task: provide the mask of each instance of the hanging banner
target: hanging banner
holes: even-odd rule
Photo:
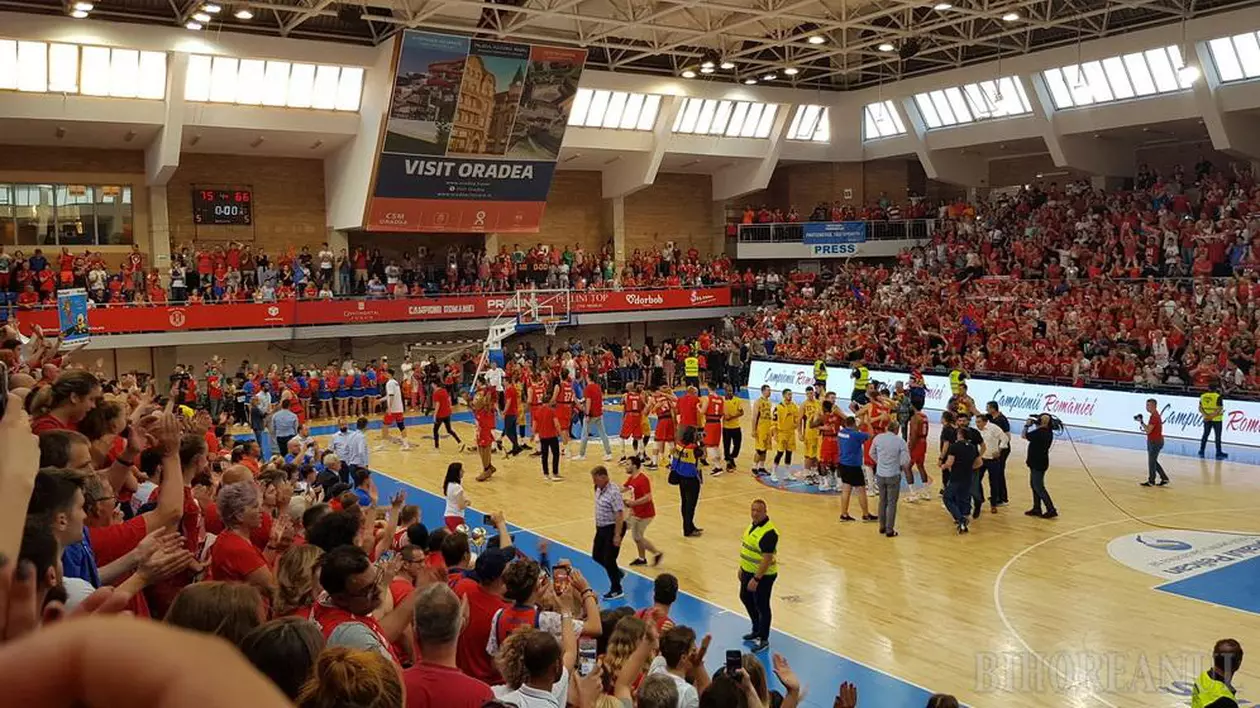
[[[586,57],[586,50],[484,40],[409,30],[402,37],[388,122],[365,226],[370,231],[419,232],[538,232],[568,116]]]
[[[61,339],[63,345],[75,345],[88,342],[90,338],[90,328],[88,316],[88,301],[86,289],[60,289],[57,294],[58,326]]]

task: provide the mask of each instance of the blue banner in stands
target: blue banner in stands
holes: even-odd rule
[[[802,224],[803,240],[806,245],[820,245],[854,243],[861,243],[866,241],[866,222],[806,222]]]

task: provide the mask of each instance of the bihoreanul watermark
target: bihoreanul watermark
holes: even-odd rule
[[[1038,656],[1028,652],[980,652],[975,655],[975,693],[1018,693],[1080,695],[1132,695],[1169,693],[1168,686],[1192,680],[1211,666],[1211,656],[1204,653],[1171,653],[1149,654],[1138,652],[1059,651]]]

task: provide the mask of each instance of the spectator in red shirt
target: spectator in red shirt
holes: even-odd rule
[[[1148,487],[1157,486],[1163,486],[1169,483],[1169,479],[1158,458],[1164,444],[1164,438],[1162,432],[1162,420],[1156,399],[1151,398],[1146,400],[1146,409],[1149,416],[1147,422],[1142,424],[1142,430],[1146,433],[1147,439],[1148,463],[1148,480],[1141,485]],[[1159,481],[1155,482],[1158,475]]]
[[[465,674],[457,666],[458,644],[464,619],[459,597],[446,584],[436,583],[420,591],[416,604],[414,618],[415,633],[423,660],[403,673],[407,708],[479,708],[494,697],[489,685],[483,681]]]
[[[502,679],[487,649],[493,618],[498,611],[511,606],[503,598],[504,586],[502,580],[503,571],[515,555],[512,550],[489,549],[478,556],[473,571],[457,581],[453,587],[455,594],[467,603],[469,610],[468,619],[459,636],[456,654],[456,665],[467,675],[491,685],[502,684]]]
[[[652,566],[658,565],[664,554],[646,537],[646,529],[655,516],[655,510],[650,479],[641,469],[641,456],[630,456],[623,465],[630,476],[622,487],[632,492],[625,504],[632,511],[627,523],[638,552],[638,557],[630,563],[631,567],[647,565],[646,554],[649,550],[653,553]]]
[[[227,485],[218,493],[217,506],[226,530],[217,536],[210,553],[209,577],[214,580],[244,582],[257,587],[266,599],[274,598],[277,586],[270,562],[249,539],[253,531],[262,525],[262,500],[257,486],[251,480]],[[287,520],[287,515],[275,524],[266,550],[273,552]]]
[[[31,426],[32,432],[36,434],[49,430],[76,430],[78,422],[92,410],[103,397],[101,385],[95,375],[85,370],[63,371],[45,392],[40,392],[40,396],[48,395],[46,400],[37,399],[33,405]]]

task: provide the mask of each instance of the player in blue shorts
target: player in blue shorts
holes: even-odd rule
[[[365,383],[363,373],[356,370],[353,376],[353,383],[351,391],[351,406],[354,416],[366,415],[368,393],[364,388]]]

